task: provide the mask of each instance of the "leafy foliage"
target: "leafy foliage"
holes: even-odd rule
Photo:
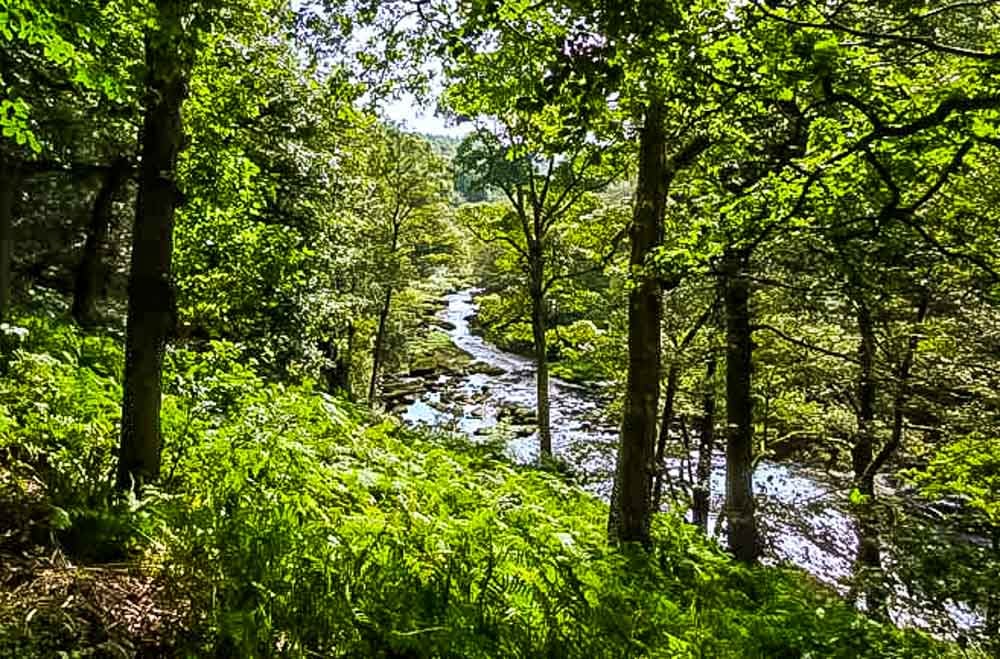
[[[3,446],[28,447],[11,463],[19,480],[41,482],[46,499],[68,509],[76,532],[93,541],[95,511],[104,510],[102,534],[114,525],[161,570],[191,611],[184,646],[199,653],[213,651],[245,655],[436,656],[769,656],[775,653],[833,652],[837,656],[919,656],[933,645],[927,639],[878,627],[796,573],[738,568],[692,528],[669,515],[659,520],[654,555],[621,553],[605,544],[603,504],[550,474],[509,465],[487,448],[476,449],[453,439],[420,436],[347,403],[300,388],[266,383],[224,343],[206,352],[172,351],[167,381],[165,481],[140,507],[106,508],[99,489],[111,476],[94,465],[105,462],[116,410],[100,403],[118,396],[112,372],[120,358],[113,338],[85,337],[53,317],[21,316],[18,324],[29,331],[8,364],[0,395]],[[0,645],[9,642],[16,628],[0,627]],[[45,393],[21,404],[27,389]]]

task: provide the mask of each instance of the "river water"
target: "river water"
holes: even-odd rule
[[[532,410],[536,403],[534,368],[530,359],[502,351],[470,331],[469,319],[475,314],[474,290],[465,290],[446,296],[446,308],[437,316],[453,342],[480,363],[490,367],[484,372],[438,374],[423,382],[422,392],[399,411],[405,423],[461,432],[476,441],[501,432],[512,459],[528,464],[538,458],[537,436],[528,428],[504,425],[511,409],[522,411]],[[767,564],[794,564],[844,593],[849,589],[858,539],[855,522],[847,507],[848,475],[831,474],[788,463],[763,461],[758,463],[753,480]],[[617,429],[606,421],[602,412],[605,402],[598,391],[552,378],[550,394],[553,447],[555,455],[568,463],[592,492],[607,499],[616,455]],[[890,611],[895,623],[922,627],[949,636],[978,623],[978,617],[965,606],[949,602],[933,614],[904,594],[905,584],[890,584],[897,595]],[[717,531],[716,517],[724,498],[724,459],[715,456],[711,481],[712,530]],[[883,560],[892,567],[891,547]],[[681,465],[676,460],[672,467],[676,477]]]

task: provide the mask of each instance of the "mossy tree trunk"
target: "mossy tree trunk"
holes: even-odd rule
[[[651,506],[660,374],[662,287],[659,277],[646,272],[648,258],[661,243],[668,182],[663,101],[655,98],[648,105],[640,138],[639,172],[635,205],[630,232],[631,245],[630,266],[636,280],[629,295],[628,310],[628,341],[629,355],[623,420],[617,465],[616,481],[609,526],[610,537],[623,542],[650,543]]]

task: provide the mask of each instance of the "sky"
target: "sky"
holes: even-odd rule
[[[405,94],[397,100],[384,102],[381,106],[379,113],[382,117],[400,125],[409,131],[444,136],[462,137],[473,131],[471,122],[460,125],[450,125],[443,117],[435,116],[433,102],[423,106],[411,95]],[[349,42],[349,48],[364,48],[367,40],[371,34],[370,30],[362,28],[354,33]],[[440,92],[440,81],[433,78],[440,75],[440,67],[433,63],[428,69],[432,74],[432,93],[436,91]],[[309,3],[305,0],[291,0],[291,7],[297,11]]]
[[[434,114],[433,106],[423,107],[411,96],[405,94],[401,99],[387,103],[381,113],[387,118],[414,132],[461,137],[471,132],[472,128],[470,123],[457,126],[446,123],[445,119]]]

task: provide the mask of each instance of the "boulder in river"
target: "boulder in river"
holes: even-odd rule
[[[424,378],[436,374],[439,369],[439,365],[433,361],[427,360],[421,360],[414,363],[409,370],[409,376],[417,378]]]
[[[439,318],[436,318],[430,323],[434,326],[438,328],[448,332],[456,330],[457,326],[453,323]]]
[[[498,419],[507,421],[512,425],[537,425],[538,420],[536,411],[534,409],[516,404],[507,404],[502,407],[498,415]]]
[[[506,373],[506,369],[480,361],[475,361],[467,367],[467,374],[480,374],[497,377]]]
[[[425,384],[419,380],[393,380],[386,383],[383,388],[382,399],[390,403],[405,401],[410,402],[417,396],[425,391]]]

